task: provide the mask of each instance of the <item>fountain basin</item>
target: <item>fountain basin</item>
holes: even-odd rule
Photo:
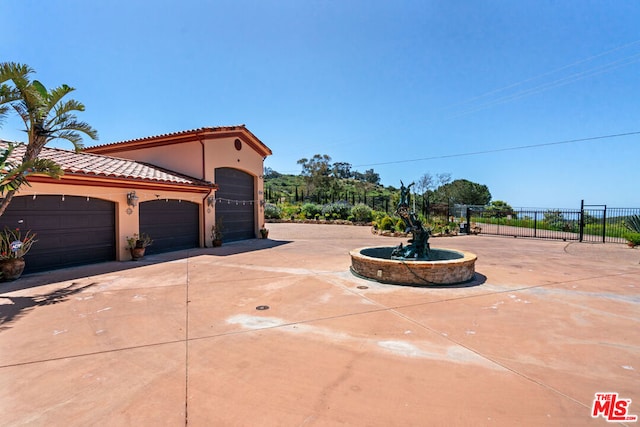
[[[473,279],[475,272],[475,263],[477,256],[473,253],[451,249],[437,248],[432,248],[429,253],[429,260],[424,260],[404,259],[406,260],[391,259],[391,253],[396,247],[367,247],[350,250],[351,260],[351,271],[358,276],[384,283],[420,286],[434,286],[459,284]]]

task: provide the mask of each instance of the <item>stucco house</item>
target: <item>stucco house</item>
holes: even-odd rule
[[[136,233],[149,233],[155,242],[146,251],[150,254],[211,245],[210,229],[219,220],[224,228],[224,242],[258,237],[264,219],[263,159],[272,154],[271,150],[243,125],[203,128],[90,147],[79,153],[55,148],[44,148],[39,157],[55,160],[66,173],[58,180],[42,175],[32,175],[29,179],[30,186],[22,186],[5,212],[0,218],[0,225],[31,230],[38,234],[38,241],[26,257],[26,271],[31,272],[104,261],[130,259],[126,238]],[[18,145],[12,156],[18,161],[22,156],[25,145]]]

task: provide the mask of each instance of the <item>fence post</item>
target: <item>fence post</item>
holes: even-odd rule
[[[465,231],[468,236],[470,233],[471,212],[471,208],[468,206],[467,206],[466,211],[466,220]]]
[[[583,242],[584,230],[584,200],[581,200],[580,218],[579,223],[579,242]]]
[[[537,211],[534,211],[534,237],[537,237]]]
[[[602,240],[603,238],[602,242],[605,243],[606,243],[606,211],[607,207],[608,206],[604,205],[603,215]]]

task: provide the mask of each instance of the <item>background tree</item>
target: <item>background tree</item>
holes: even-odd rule
[[[485,214],[490,217],[499,218],[503,218],[509,215],[514,215],[513,209],[509,204],[505,202],[500,200],[495,200],[497,201],[492,201],[489,205],[485,210]]]
[[[429,173],[425,173],[416,181],[415,186],[415,193],[423,195],[429,191],[434,190],[435,186],[435,180],[433,176]]]
[[[35,70],[24,64],[5,62],[0,64],[0,120],[4,119],[11,110],[16,112],[25,125],[25,130],[28,136],[28,142],[20,163],[11,163],[14,172],[21,168],[28,173],[44,173],[58,178],[63,172],[55,163],[44,163],[37,158],[43,147],[49,142],[55,139],[63,139],[71,142],[77,152],[83,148],[82,134],[97,140],[97,132],[85,122],[78,121],[75,113],[84,111],[84,105],[74,100],[64,100],[64,97],[76,89],[64,84],[50,90],[37,80],[30,79]],[[20,185],[27,183],[26,175],[22,174],[23,179],[10,179],[3,189],[8,190],[0,205],[0,216],[4,213]],[[5,158],[6,163],[13,147],[8,147],[9,151]]]
[[[362,173],[358,171],[354,172],[353,176],[355,180],[375,185],[379,185],[380,181],[380,175],[373,170],[375,169],[370,169]]]
[[[487,186],[472,182],[465,179],[459,179],[441,186],[435,191],[434,199],[439,203],[446,203],[450,205],[456,204],[475,205],[487,205],[491,199],[491,195]]]
[[[380,182],[380,178],[379,174],[374,171],[374,169],[369,169],[365,171],[364,176],[364,180],[369,183],[375,185],[379,185]]]
[[[440,186],[438,187],[446,185],[450,183],[452,178],[451,173],[438,173],[437,176],[437,180],[438,184],[436,185]]]
[[[570,231],[569,222],[565,220],[565,218],[562,212],[557,210],[549,210],[544,213],[544,218],[543,220],[551,230],[562,231]]]
[[[296,162],[302,166],[302,171],[301,173],[304,178],[307,188],[307,194],[316,193],[320,190],[324,189],[325,191],[330,188],[331,157],[325,154],[324,155],[315,154],[311,159],[303,158]]]
[[[335,162],[332,167],[332,173],[336,178],[343,179],[348,179],[353,177],[353,174],[351,170],[352,166],[350,163],[344,162]]]
[[[263,175],[265,179],[277,178],[283,175],[269,167],[265,167],[264,170]]]

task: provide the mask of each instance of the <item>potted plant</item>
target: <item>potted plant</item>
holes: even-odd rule
[[[211,230],[211,235],[212,243],[213,247],[218,247],[222,245],[223,232],[222,217],[216,219],[214,226],[213,224]]]
[[[24,270],[25,264],[24,255],[30,250],[35,241],[36,234],[28,230],[23,237],[19,228],[11,229],[5,226],[4,230],[0,235],[0,272],[2,281],[15,280],[19,278]]]
[[[148,234],[144,233],[140,234],[136,233],[131,237],[127,237],[128,248],[130,249],[131,255],[133,260],[138,260],[144,257],[146,249],[146,247],[150,246],[153,242],[153,241]]]
[[[260,229],[260,234],[263,239],[269,238],[268,237],[269,231],[264,224],[263,225]]]
[[[633,248],[640,245],[640,233],[631,232],[627,232],[624,236],[627,241],[628,246],[632,248]]]

